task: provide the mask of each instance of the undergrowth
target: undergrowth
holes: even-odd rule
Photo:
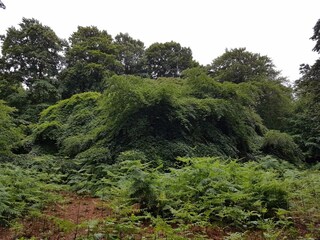
[[[117,217],[111,221],[115,225],[128,221],[133,217],[138,217],[142,223],[148,222],[153,229],[156,227],[155,219],[161,219],[169,229],[168,233],[185,226],[187,232],[195,226],[204,230],[216,226],[223,229],[227,227],[237,232],[242,233],[259,230],[263,232],[264,239],[278,239],[282,236],[290,236],[294,239],[302,234],[313,238],[319,234],[318,228],[320,221],[320,206],[317,200],[319,196],[319,171],[297,169],[294,165],[269,157],[265,157],[259,162],[251,162],[243,163],[233,160],[223,160],[219,158],[180,158],[181,166],[177,168],[165,169],[161,166],[155,168],[137,159],[119,161],[112,165],[102,164],[95,166],[81,162],[78,172],[70,177],[69,182],[75,191],[93,194],[105,200],[110,208]],[[297,226],[303,227],[304,231],[300,231]]]
[[[140,161],[138,152],[130,151],[122,154],[114,164],[91,164],[90,159],[82,158],[72,160],[49,156],[35,156],[24,160],[16,159],[15,163],[2,163],[0,170],[0,219],[1,225],[18,227],[17,220],[29,216],[41,216],[41,208],[59,199],[56,194],[60,190],[69,188],[79,194],[94,195],[103,200],[101,208],[109,213],[102,219],[94,219],[76,224],[64,224],[64,219],[55,218],[54,224],[59,224],[62,232],[69,232],[75,229],[86,229],[86,234],[79,234],[76,239],[141,239],[145,238],[160,239],[206,239],[215,237],[219,239],[316,239],[320,235],[319,228],[320,220],[319,187],[320,181],[319,170],[299,169],[295,166],[269,156],[261,158],[259,162],[248,162],[244,163],[234,160],[225,160],[218,158],[179,158],[179,168],[165,168],[160,164],[156,169],[153,165]]]
[[[35,165],[28,167],[27,161],[26,159],[24,166],[20,166],[16,163],[6,162],[8,163],[0,163],[0,226],[9,226],[13,223],[15,219],[20,219],[31,214],[40,213],[44,207],[53,202],[59,201],[61,197],[56,193],[66,187],[61,185],[59,176],[42,170],[36,163],[38,161],[34,161]],[[47,162],[40,164],[44,166],[48,164]],[[48,170],[49,166],[47,166]]]

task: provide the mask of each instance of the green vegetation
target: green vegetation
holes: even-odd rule
[[[301,65],[302,76],[292,89],[267,56],[249,52],[244,48],[228,50],[207,66],[201,66],[193,59],[191,50],[175,42],[155,43],[146,49],[143,42],[121,33],[114,38],[105,31],[94,27],[79,27],[67,41],[59,39],[53,30],[34,19],[23,19],[19,29],[11,27],[1,39],[3,43],[0,67],[0,231],[10,231],[15,239],[62,237],[73,239],[304,239],[318,239],[320,219],[319,130],[319,59],[313,66]],[[71,198],[71,192],[79,198],[100,198],[98,208],[102,215],[80,220],[80,200]],[[56,205],[78,203],[75,220],[53,214]],[[315,51],[319,52],[319,21],[314,28]],[[41,221],[42,234],[26,230],[37,228]]]
[[[14,109],[9,107],[2,101],[0,101],[0,129],[1,133],[0,138],[0,159],[1,159],[6,156],[10,155],[11,151],[17,143],[18,142],[22,139],[22,133],[19,129],[14,122],[12,117],[11,115],[14,110]]]
[[[61,174],[53,171],[49,172],[42,168],[40,166],[48,163],[47,159],[39,158],[34,158],[28,167],[27,162],[26,164],[27,159],[23,159],[23,164],[11,163],[2,163],[0,166],[0,199],[1,197],[0,206],[0,226],[8,226],[13,225],[14,221],[27,216],[40,214],[42,209],[53,202],[61,201],[60,196],[54,192],[60,191],[65,188],[63,185],[58,185]]]

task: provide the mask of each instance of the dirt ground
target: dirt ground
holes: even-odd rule
[[[60,240],[69,240],[74,239],[78,236],[85,236],[89,230],[81,227],[81,223],[92,220],[101,220],[108,214],[108,210],[103,207],[103,203],[99,199],[86,196],[80,196],[69,193],[63,193],[64,201],[61,203],[57,203],[47,207],[40,216],[29,217],[23,220],[16,226],[10,229],[4,228],[0,228],[0,240],[10,240],[15,239],[20,236],[27,238],[36,237],[37,239]]]

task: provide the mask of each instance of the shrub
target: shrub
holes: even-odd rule
[[[0,160],[10,153],[12,148],[21,140],[22,136],[22,134],[19,128],[17,128],[11,115],[14,110],[14,109],[7,106],[6,106],[4,102],[0,100]]]
[[[293,140],[293,138],[289,135],[275,130],[271,130],[266,133],[266,134],[264,138],[264,141],[261,148],[264,153],[273,155],[280,158],[288,161],[289,162],[297,164],[302,162],[301,161],[303,160],[303,156],[301,151],[298,146]]]
[[[111,158],[109,149],[104,147],[95,146],[90,148],[89,149],[78,154],[75,158],[76,161],[79,161],[84,164],[96,164],[111,163]]]
[[[38,144],[52,144],[57,145],[58,138],[60,134],[61,124],[57,121],[48,122],[46,121],[36,127],[34,131],[34,142]]]
[[[128,150],[130,151],[121,152],[117,158],[117,162],[132,161],[138,160],[142,162],[146,162],[146,157],[144,153],[138,150]]]

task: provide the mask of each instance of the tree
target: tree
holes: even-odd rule
[[[143,60],[145,48],[144,44],[142,41],[133,39],[134,38],[130,37],[128,33],[122,34],[124,33],[119,33],[115,38],[115,43],[118,45],[119,49],[118,60],[120,61],[124,68],[124,74],[127,74],[134,75],[143,73],[143,66],[144,62]]]
[[[3,45],[2,49],[5,71],[15,78],[19,82],[25,84],[31,92],[35,83],[39,80],[45,80],[53,82],[56,78],[57,75],[63,66],[63,58],[61,54],[64,45],[64,41],[57,37],[53,30],[47,26],[42,25],[38,20],[23,18],[22,23],[19,24],[20,28],[10,27],[7,31],[6,36],[2,36]]]
[[[14,81],[10,78],[10,74],[5,73],[7,74],[0,73],[0,99],[6,101],[6,103],[10,106],[15,108],[21,111],[21,110],[26,108],[28,104],[28,103],[27,94],[28,96],[27,90],[23,88],[21,84]]]
[[[298,80],[296,81],[297,89],[299,96],[304,97],[308,97],[311,102],[313,102],[313,109],[314,107],[316,112],[317,110],[315,109],[320,109],[319,107],[320,101],[320,58],[311,66],[307,64],[302,64],[300,67],[300,72],[303,76]],[[311,36],[311,40],[316,41],[315,47],[312,50],[320,54],[320,19],[319,19],[313,29],[314,29],[314,33],[312,37]]]
[[[150,46],[145,52],[147,68],[148,73],[152,78],[165,77],[180,77],[183,70],[193,67],[197,66],[197,63],[193,60],[192,53],[190,48],[183,47],[178,43],[171,41],[172,42],[160,43],[155,43]]]
[[[1,36],[2,46],[2,51],[0,81],[0,97],[8,102],[9,106],[13,106],[18,109],[17,114],[26,121],[36,121],[39,113],[41,111],[50,104],[56,102],[60,97],[58,90],[58,83],[57,76],[63,67],[64,63],[64,59],[62,53],[65,42],[57,36],[53,30],[47,26],[42,25],[38,20],[23,18],[18,28],[10,27],[7,31],[6,35]]]
[[[320,53],[320,19],[319,19],[313,29],[314,29],[314,33],[312,37],[311,36],[311,40],[316,41],[315,48],[314,46],[313,51],[315,51],[319,53]]]
[[[277,82],[264,80],[265,81],[255,81],[238,84],[239,87],[239,91],[243,91],[249,96],[253,96],[253,101],[252,105],[253,109],[257,112],[262,119],[264,124],[268,129],[285,130],[287,129],[288,119],[292,116],[293,112],[293,104],[292,89]]]
[[[303,156],[301,151],[297,144],[295,143],[293,139],[289,134],[280,132],[275,130],[271,130],[266,133],[264,137],[263,143],[261,147],[261,149],[264,153],[273,155],[280,158],[292,163],[297,164],[301,163],[303,159]]]
[[[117,59],[118,51],[117,47],[113,42],[112,37],[105,30],[101,31],[96,27],[93,26],[89,27],[81,27],[79,26],[77,31],[73,33],[71,37],[69,38],[70,44],[66,52],[66,56],[67,68],[61,73],[61,86],[64,99],[74,94],[89,91],[103,91],[103,80],[106,75],[116,73],[122,72],[122,65]]]
[[[284,86],[282,83],[287,80],[280,76],[280,72],[276,70],[272,61],[269,57],[247,51],[246,48],[235,48],[237,49],[226,50],[224,54],[213,60],[212,64],[208,66],[209,75],[218,81],[226,84],[231,82],[238,84],[238,92],[243,92],[247,96],[251,96],[250,105],[260,116],[263,120],[265,126],[271,129],[283,130],[292,111],[292,92],[290,87]]]
[[[280,72],[276,70],[274,65],[272,61],[269,57],[247,51],[246,48],[238,48],[230,50],[226,49],[225,53],[219,57],[213,60],[212,64],[207,67],[211,76],[216,78],[218,81],[223,82],[228,81],[236,83],[246,82],[251,81],[258,81],[262,79],[266,79],[279,81],[283,81],[284,79],[279,77]]]
[[[296,114],[292,121],[292,133],[296,135],[299,141],[301,147],[304,151],[307,158],[307,161],[312,162],[320,161],[320,113],[320,58],[311,66],[307,64],[302,64],[300,70],[302,77],[296,81],[296,92],[298,99],[296,110],[295,109]],[[314,28],[314,33],[311,39],[317,42],[313,50],[320,53],[320,18]]]

